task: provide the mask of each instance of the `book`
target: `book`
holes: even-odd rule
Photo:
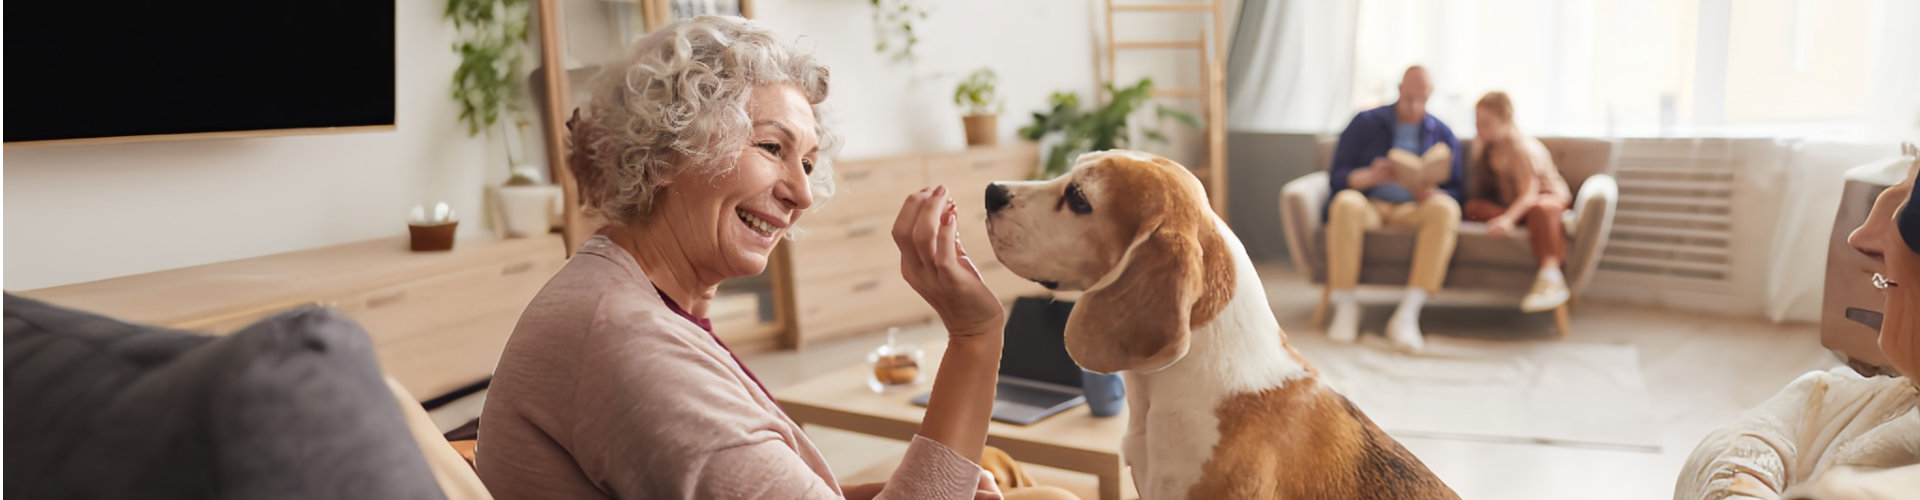
[[[1451,176],[1452,156],[1451,150],[1445,143],[1438,143],[1431,147],[1422,155],[1416,155],[1408,151],[1400,149],[1391,149],[1386,157],[1393,166],[1396,181],[1406,187],[1439,185],[1449,181]]]

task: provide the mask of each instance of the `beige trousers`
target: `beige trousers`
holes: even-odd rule
[[[1358,285],[1365,232],[1385,226],[1416,227],[1418,232],[1407,285],[1430,293],[1437,293],[1443,282],[1458,239],[1457,233],[1461,220],[1461,208],[1453,198],[1443,195],[1430,196],[1425,202],[1393,203],[1371,200],[1359,191],[1348,189],[1336,194],[1330,205],[1326,235],[1329,289],[1338,291],[1351,290]]]

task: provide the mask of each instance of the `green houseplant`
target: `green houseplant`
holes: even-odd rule
[[[560,196],[559,187],[540,183],[537,179],[537,169],[522,166],[516,146],[521,142],[520,127],[525,123],[515,115],[522,106],[522,79],[526,74],[522,66],[530,16],[528,0],[447,0],[444,17],[455,25],[458,37],[451,49],[461,58],[452,75],[452,98],[461,105],[459,118],[467,125],[470,137],[500,125],[498,137],[508,155],[509,176],[504,185],[489,189],[489,212],[496,232],[508,237],[524,237],[548,232],[552,226],[553,201]]]
[[[518,108],[522,73],[521,62],[528,31],[529,12],[527,0],[447,0],[444,17],[453,23],[458,33],[458,39],[451,48],[461,59],[452,76],[452,96],[460,105],[460,119],[467,124],[470,136],[475,136],[499,122],[501,117]]]
[[[1059,139],[1043,152],[1045,158],[1040,175],[1044,178],[1056,176],[1067,171],[1072,158],[1086,152],[1130,147],[1128,117],[1150,100],[1153,86],[1151,79],[1143,78],[1133,86],[1117,87],[1109,83],[1104,86],[1111,97],[1106,105],[1090,110],[1082,110],[1078,94],[1063,91],[1054,93],[1049,97],[1050,109],[1032,114],[1034,122],[1020,129],[1018,134],[1029,141],[1042,141],[1052,133]],[[1143,137],[1150,142],[1164,143],[1167,137],[1160,131],[1158,118],[1170,118],[1195,128],[1204,126],[1193,115],[1156,104],[1153,122],[1140,127]]]
[[[1001,107],[1001,100],[997,93],[997,76],[992,69],[983,67],[973,72],[961,80],[956,87],[953,98],[955,105],[961,109],[966,138],[968,146],[988,146],[996,143],[997,117]]]

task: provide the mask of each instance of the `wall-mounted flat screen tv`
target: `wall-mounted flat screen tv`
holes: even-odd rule
[[[84,141],[265,132],[296,133],[348,128],[391,128],[395,122],[395,0],[200,0],[188,1],[111,0],[55,1],[8,2],[4,24],[4,142],[11,143],[46,141]]]

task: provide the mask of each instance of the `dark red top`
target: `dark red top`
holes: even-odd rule
[[[735,362],[762,391],[769,399],[773,399],[771,393],[757,377],[719,337],[714,333],[711,322],[708,318],[697,317],[686,311],[675,301],[656,286],[656,291],[671,311],[704,329],[716,343],[726,350]]]

